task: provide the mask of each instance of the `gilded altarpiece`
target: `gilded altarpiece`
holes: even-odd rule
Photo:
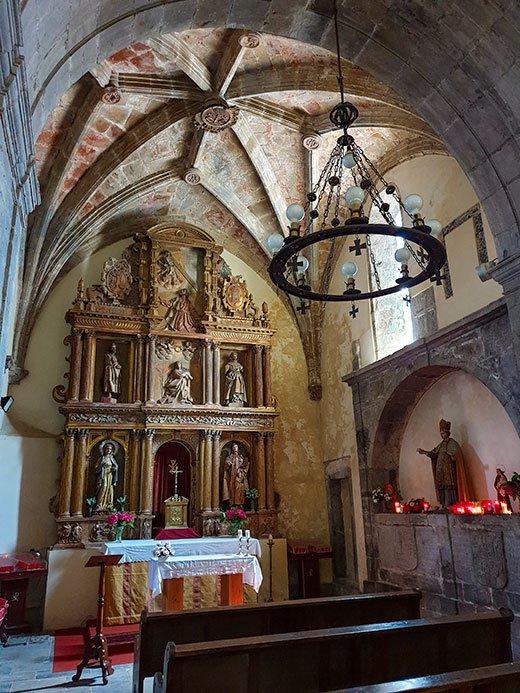
[[[271,390],[270,355],[272,336],[267,305],[257,306],[242,277],[233,276],[221,256],[222,249],[203,232],[192,227],[161,224],[135,236],[120,258],[106,256],[99,284],[87,287],[80,279],[75,299],[65,318],[72,331],[65,341],[70,346],[68,386],[57,385],[53,393],[65,418],[59,490],[54,504],[58,531],[58,545],[70,547],[111,538],[111,529],[105,519],[122,496],[126,499],[126,509],[138,515],[133,537],[150,538],[154,528],[157,479],[156,453],[165,442],[177,441],[190,451],[190,524],[205,534],[217,534],[222,531],[219,519],[223,498],[223,482],[227,451],[236,442],[247,478],[243,484],[258,491],[255,509],[248,512],[249,525],[254,535],[276,531],[273,446],[274,424],[277,414]]]

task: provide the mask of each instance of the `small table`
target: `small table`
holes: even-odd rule
[[[177,611],[183,609],[183,578],[204,575],[221,575],[221,606],[237,605],[243,603],[243,582],[252,586],[257,593],[262,581],[262,573],[257,556],[220,554],[209,556],[174,556],[164,560],[153,559],[149,564],[149,586],[153,598],[163,592],[164,609],[168,611]]]
[[[9,602],[9,606],[5,620],[5,631],[6,635],[29,632],[31,628],[25,617],[26,602],[29,583],[29,578],[45,575],[47,571],[47,563],[39,557],[28,552],[27,554],[0,555],[0,596]]]

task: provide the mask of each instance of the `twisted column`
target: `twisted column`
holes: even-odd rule
[[[154,470],[153,457],[153,450],[152,446],[154,431],[153,429],[145,429],[142,444],[142,462],[141,467],[142,473],[141,482],[140,509],[141,513],[148,514],[152,514],[153,507],[153,474]]]
[[[206,511],[211,511],[212,507],[212,472],[213,444],[212,431],[204,431],[204,485],[202,490],[203,494],[203,509]]]
[[[266,484],[265,461],[265,433],[255,433],[255,439],[256,443],[255,448],[256,475],[258,487],[258,510],[266,510]]]
[[[134,402],[141,402],[143,398],[143,354],[144,350],[143,335],[136,335],[136,343],[134,363],[134,374],[133,397]]]
[[[271,510],[275,509],[274,486],[274,432],[267,432],[265,439],[265,456],[266,478],[266,494],[267,508]]]
[[[63,454],[61,465],[61,469],[58,512],[60,517],[66,517],[70,516],[70,508],[72,487],[74,456],[74,447],[75,431],[72,429],[67,429],[65,432]]]
[[[141,476],[141,467],[140,463],[141,457],[141,446],[142,430],[132,430],[130,439],[129,462],[130,481],[129,486],[129,510],[137,512],[139,508],[139,500]]]
[[[145,399],[147,403],[153,403],[152,393],[153,389],[153,354],[156,335],[147,335],[146,340],[147,340],[146,349],[146,362],[147,366],[146,375],[146,388]]]
[[[69,384],[68,399],[74,401],[78,401],[80,396],[81,361],[82,355],[82,338],[81,331],[75,328],[72,330],[71,341],[70,363],[69,374]]]
[[[212,507],[215,512],[219,507],[219,492],[220,470],[220,441],[221,435],[220,431],[214,431],[212,445],[213,445],[212,454]]]
[[[270,360],[270,353],[271,349],[267,344],[263,348],[263,402],[265,407],[272,407],[272,400]]]
[[[87,462],[87,444],[88,430],[80,428],[77,432],[77,440],[75,448],[72,489],[71,512],[72,516],[82,516],[83,512],[83,501]]]
[[[83,342],[81,374],[80,391],[80,399],[83,401],[92,401],[93,381],[94,353],[94,332],[89,330],[84,332]]]
[[[215,404],[220,405],[221,401],[220,386],[220,344],[215,342],[213,345],[213,400]]]
[[[213,404],[213,367],[212,344],[208,339],[204,345],[205,378],[205,404]]]
[[[255,407],[262,407],[264,403],[263,386],[262,349],[262,345],[256,344],[254,348],[255,350],[254,354],[255,388]]]

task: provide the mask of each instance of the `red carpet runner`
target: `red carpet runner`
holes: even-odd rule
[[[54,673],[75,670],[83,655],[84,645],[84,629],[76,628],[72,629],[65,629],[56,631],[55,636],[52,669]],[[134,648],[133,637],[138,631],[140,624],[104,627],[104,633],[109,642],[109,652],[113,665],[133,663],[133,652]],[[117,642],[119,636],[126,636],[123,642]]]

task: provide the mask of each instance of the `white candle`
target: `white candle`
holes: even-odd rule
[[[273,535],[271,534],[269,534],[269,538],[268,536],[269,541],[273,541]]]
[[[238,529],[237,535],[238,533],[238,538],[242,538],[243,534],[243,530],[242,529]]]
[[[247,529],[245,531],[245,536],[246,538],[250,538],[250,531],[251,530]]]

